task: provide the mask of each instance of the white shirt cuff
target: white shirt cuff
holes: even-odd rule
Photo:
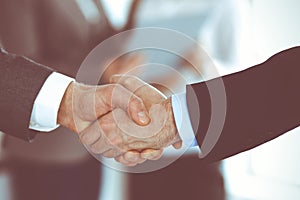
[[[191,123],[187,105],[186,98],[186,93],[182,93],[180,94],[176,94],[172,96],[172,105],[174,116],[175,121],[177,128],[178,131],[183,143],[183,147],[196,147],[200,152],[200,149],[197,143],[193,129]]]
[[[31,116],[29,128],[35,130],[45,132],[49,132],[55,129],[59,126],[57,123],[57,116],[60,104],[64,94],[66,90],[69,85],[74,79],[59,73],[53,72],[47,79],[38,94],[35,100]]]

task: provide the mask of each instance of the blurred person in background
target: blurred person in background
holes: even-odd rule
[[[69,0],[65,1],[55,0],[28,0],[24,1],[8,0],[0,0],[0,37],[1,47],[12,53],[25,56],[67,75],[74,78],[81,63],[89,52],[103,40],[121,31],[132,28],[134,23],[134,15],[138,2],[134,0],[128,9],[130,14],[126,23],[122,28],[118,29],[112,26],[104,11],[101,3],[97,1],[91,1],[97,14],[90,18],[85,15],[77,1]],[[100,163],[90,156],[71,131],[61,127],[50,133],[41,135],[31,143],[25,142],[10,136],[5,135],[1,151],[2,157],[1,166],[7,168],[10,185],[11,197],[16,200],[51,199],[79,199],[98,199],[100,186]],[[123,65],[130,66],[134,59],[130,58]],[[119,64],[124,62],[119,60]]]
[[[200,35],[198,39],[204,43],[206,47],[215,50],[210,52],[213,57],[221,58],[218,62],[234,64],[236,45],[238,39],[237,20],[239,15],[236,1],[194,1],[188,2],[171,0],[165,1],[108,1],[77,1],[73,0],[61,1],[29,0],[22,2],[2,0],[0,10],[0,40],[3,47],[10,52],[26,56],[48,66],[59,66],[59,71],[73,77],[86,55],[99,43],[109,37],[121,31],[133,28],[136,20],[143,24],[142,14],[152,17],[149,13],[162,12],[176,14],[182,10],[188,13],[195,5],[202,4],[205,9],[198,10],[205,18],[205,23],[196,27],[192,22],[188,26],[209,32],[206,36]],[[38,137],[34,142],[29,144],[8,136],[4,139],[2,152],[4,156],[4,161],[9,169],[12,182],[11,189],[14,199],[98,199],[100,184],[100,166],[98,162],[90,157],[73,135],[64,128],[59,128],[53,133]],[[219,170],[219,164],[205,166],[197,164],[198,157],[194,154],[183,157],[167,168],[147,174],[129,175],[129,199],[147,199],[160,198],[167,199],[197,199],[199,195],[206,199],[225,199],[222,175]],[[177,70],[188,76],[192,76],[194,80],[201,80],[207,69],[202,64],[206,62],[200,59],[202,53],[190,46],[191,50],[187,50],[187,54],[198,60],[199,66],[191,66],[182,61],[177,61]],[[139,56],[125,56],[116,61],[107,71],[101,83],[107,82],[109,76],[115,73],[126,73],[130,68],[141,64],[144,60]],[[170,77],[164,74],[161,78],[170,80],[169,87],[175,88],[180,86]],[[164,90],[165,94],[169,95],[168,90]],[[182,174],[183,169],[190,169]],[[154,6],[161,9],[154,10]],[[220,52],[219,49],[227,49]],[[204,74],[198,74],[199,70]],[[194,67],[200,68],[195,70]]]
[[[240,55],[239,50],[242,44],[244,20],[244,8],[248,5],[248,1],[231,0],[219,1],[175,1],[171,0],[163,1],[153,1],[149,0],[142,3],[138,12],[137,27],[149,26],[169,28],[182,32],[197,40],[217,66],[220,76],[234,71],[241,70]],[[141,174],[129,174],[129,200],[146,199],[171,199],[175,200],[184,199],[195,199],[220,200],[226,198],[222,173],[220,172],[221,163],[216,163],[208,165],[204,165],[200,163],[197,154],[191,150],[167,167],[153,172]],[[172,57],[163,53],[164,59],[152,58],[151,52],[147,55],[148,52],[143,52],[150,61],[165,64],[172,67],[186,78],[189,83],[197,82],[215,77],[213,66],[206,64],[210,63],[202,50],[194,46],[189,47],[184,47],[183,51],[187,55],[188,61],[175,56]],[[143,80],[150,81],[160,79],[168,86],[154,85],[168,96],[172,94],[170,90],[179,92],[184,90],[181,83],[175,78],[169,74],[156,74],[156,78],[142,76]],[[191,60],[198,65],[194,66],[190,65]],[[145,12],[153,14],[147,18]],[[172,157],[172,153],[165,152],[168,156]],[[157,8],[150,11],[146,8]],[[157,54],[163,54],[160,50]],[[147,74],[151,74],[150,68]],[[162,60],[171,57],[169,60]],[[151,17],[156,18],[151,21]]]

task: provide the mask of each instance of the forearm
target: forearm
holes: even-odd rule
[[[225,86],[227,103],[226,106],[226,116],[224,126],[222,130],[220,138],[209,154],[203,159],[209,161],[214,161],[219,160],[252,148],[273,139],[294,128],[300,124],[300,94],[298,90],[300,83],[299,75],[300,69],[298,65],[300,54],[300,48],[295,48],[280,53],[274,56],[267,61],[259,65],[244,71],[234,74],[222,77]],[[192,89],[196,92],[199,103],[199,107],[201,118],[198,129],[196,129],[198,144],[203,147],[204,138],[206,137],[211,118],[211,104],[210,95],[205,83],[199,83],[188,87],[188,104],[192,101],[189,96]],[[189,111],[192,118],[195,114],[193,109],[189,104]],[[215,79],[207,82],[209,84],[220,79]]]
[[[1,49],[0,54],[0,127],[1,131],[29,141],[33,137],[34,133],[28,129],[31,114],[34,101],[44,82],[53,71],[49,68],[43,66],[23,57],[10,54]]]

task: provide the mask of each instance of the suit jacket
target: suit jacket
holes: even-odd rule
[[[32,139],[37,132],[28,129],[31,112],[35,98],[47,77],[53,71],[57,71],[72,76],[76,75],[78,69],[81,63],[88,53],[97,45],[108,37],[126,29],[130,29],[134,24],[134,15],[138,5],[137,0],[132,4],[130,13],[127,24],[120,30],[115,30],[110,24],[104,12],[101,4],[95,0],[100,16],[97,24],[90,23],[85,19],[75,1],[73,0],[64,1],[56,0],[49,1],[45,0],[27,0],[21,2],[17,0],[5,1],[0,1],[0,44],[7,52],[25,56],[43,65],[38,64],[23,57],[7,53],[1,50],[0,61],[0,131],[28,141]],[[1,151],[14,157],[47,161],[52,160],[56,161],[59,160],[63,161],[76,159],[86,157],[87,154],[84,148],[78,141],[73,133],[65,128],[61,127],[48,134],[41,134],[32,144],[10,137],[4,137],[4,147]]]
[[[296,47],[281,52],[273,56],[263,63],[243,71],[208,81],[187,86],[187,102],[192,124],[198,143],[206,155],[201,161],[209,162],[223,159],[232,155],[248,150],[275,138],[300,125],[300,93],[299,89],[300,81],[300,69],[299,65],[300,47]],[[212,113],[211,109],[212,103],[209,93],[218,87],[215,87],[221,79],[224,84],[226,95],[226,114],[224,124],[219,137],[212,149],[209,148],[213,141],[203,139],[211,134],[219,135],[217,133],[207,132],[210,123],[219,123],[219,121],[211,121]],[[217,104],[215,115],[222,114]],[[211,144],[206,144],[202,141],[206,141]],[[199,113],[200,109],[200,121],[198,117]],[[208,87],[213,88],[209,91]]]
[[[34,62],[24,57],[14,55],[6,53],[3,49],[0,49],[0,119],[0,130],[4,132],[21,138],[27,140],[31,140],[36,133],[28,128],[32,109],[34,101],[40,89],[47,78],[52,73],[52,69]]]
[[[297,78],[297,57],[300,52],[299,48],[294,48],[289,50],[282,52],[259,65],[239,73],[233,74],[206,82],[191,85],[187,87],[187,100],[192,123],[199,145],[203,147],[203,141],[210,123],[211,111],[210,109],[211,103],[210,95],[207,86],[222,79],[225,86],[227,102],[227,109],[225,123],[220,138],[212,150],[204,160],[219,160],[240,152],[254,147],[274,138],[299,125],[299,93],[293,89],[299,82]],[[30,116],[34,100],[45,80],[53,70],[22,57],[8,54],[1,49],[0,60],[0,92],[1,96],[0,101],[0,130],[6,133],[28,140],[32,139],[35,132],[28,129]],[[37,60],[44,61],[47,65],[55,60],[60,60],[60,55],[65,55],[63,50],[62,53],[59,46],[55,46],[56,42],[47,34],[45,24],[41,23],[36,29],[43,32],[40,36],[45,36],[41,42],[48,44],[45,50],[41,49]],[[71,56],[70,63],[63,64],[55,69],[71,75],[75,73],[80,63],[75,58],[81,57],[93,47],[93,42],[88,41],[84,46],[81,56]],[[37,16],[41,16],[41,22],[50,22],[54,19],[50,16],[48,9],[44,7],[43,1],[33,1],[38,8],[37,11],[43,13]],[[71,38],[69,42],[63,44],[67,45],[66,50],[71,50],[74,45],[80,47],[80,45],[72,44]],[[3,1],[7,3],[1,7],[4,13],[13,1]],[[94,37],[93,41],[100,41],[106,38],[108,33],[98,37]],[[9,37],[14,35],[5,34],[7,29],[1,29],[3,35]],[[197,120],[198,115],[197,110],[201,110],[201,120]],[[6,25],[2,17],[1,25]],[[131,23],[125,27],[130,29]],[[49,31],[55,29],[54,25]],[[283,66],[288,69],[284,71]],[[61,52],[56,56],[57,51]],[[67,56],[62,57],[68,60]],[[1,38],[3,43],[6,41]],[[66,30],[72,31],[72,28]],[[196,110],[194,106],[199,107]],[[51,7],[55,7],[54,3]],[[64,27],[62,23],[60,26]],[[96,32],[92,34],[97,35]]]

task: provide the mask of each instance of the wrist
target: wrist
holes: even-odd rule
[[[168,118],[173,125],[174,125],[176,133],[177,132],[178,132],[175,120],[174,113],[172,105],[172,100],[173,99],[169,98],[167,99],[163,102],[164,106],[166,109],[169,115]]]
[[[175,137],[173,138],[178,138],[179,134],[175,121],[172,105],[172,99],[170,98],[167,99],[162,102],[162,104],[166,110],[167,114],[167,118],[166,125],[167,125],[169,134],[173,135]],[[177,142],[176,140],[175,142]]]
[[[73,96],[74,82],[70,83],[65,92],[60,105],[57,118],[57,123],[63,126],[71,129],[71,127],[74,127],[73,112],[72,113]]]

